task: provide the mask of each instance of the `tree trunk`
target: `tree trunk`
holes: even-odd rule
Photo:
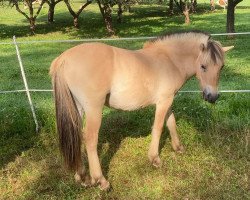
[[[235,9],[236,5],[242,1],[244,0],[228,0],[227,13],[227,25],[226,30],[227,28],[227,33],[233,33],[235,32],[235,28],[234,24],[235,20]],[[231,36],[227,36],[230,38],[234,37],[232,34]]]
[[[174,0],[175,3],[179,10],[183,13],[183,4],[182,0],[179,1],[179,2],[176,0]]]
[[[117,22],[120,23],[122,22],[122,15],[123,11],[122,8],[122,4],[121,0],[118,2],[118,6],[117,17]]]
[[[32,34],[35,34],[35,18],[32,17],[31,16],[29,21],[30,23],[30,29]]]
[[[185,17],[185,24],[190,24],[189,10],[188,6],[188,2],[186,0],[185,5],[183,11],[183,13]]]
[[[234,23],[235,19],[234,14],[235,7],[234,2],[233,0],[228,0],[227,15],[227,33],[234,33],[235,31]]]
[[[74,27],[79,28],[79,19],[78,21],[79,17],[80,16],[74,16],[73,19]]]
[[[103,17],[106,27],[107,30],[110,36],[112,36],[116,33],[115,32],[112,25],[112,18],[111,13],[112,11],[110,5],[107,4],[109,3],[105,3],[102,7],[102,3],[101,5],[100,0],[97,0],[98,5],[101,13]]]
[[[197,4],[197,0],[191,0],[191,10],[194,14],[196,12]]]
[[[211,11],[214,11],[215,9],[215,1],[214,0],[210,0],[210,7]]]
[[[174,7],[173,2],[174,4],[173,0],[170,0],[169,3],[169,14],[172,15],[174,14]]]
[[[132,5],[128,5],[128,12],[131,13],[132,13],[131,6]]]
[[[48,18],[48,22],[51,23],[55,22],[54,21],[54,13],[55,5],[57,4],[52,4],[54,3],[50,4],[49,5]]]
[[[109,6],[104,6],[104,10],[105,16],[104,20],[106,25],[106,27],[108,31],[108,32],[111,36],[115,34],[112,24],[112,20],[111,13],[112,12]]]
[[[183,13],[185,17],[185,24],[190,24],[189,10],[188,12],[188,10],[184,10]]]
[[[228,0],[227,13],[227,32],[229,33],[233,33],[235,32],[235,28],[234,24],[235,20],[235,9],[236,5],[242,1],[244,0]]]

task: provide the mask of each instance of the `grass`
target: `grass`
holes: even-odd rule
[[[85,189],[74,183],[73,175],[64,169],[58,149],[55,125],[53,99],[51,93],[32,93],[40,127],[39,135],[35,133],[35,128],[26,97],[23,93],[0,95],[0,199],[249,199],[250,195],[249,186],[250,164],[249,149],[250,127],[250,98],[248,93],[223,93],[215,105],[211,105],[203,101],[199,94],[177,94],[174,103],[173,108],[177,122],[179,135],[186,149],[185,153],[181,155],[176,154],[171,150],[169,132],[165,129],[161,141],[161,156],[163,164],[160,169],[154,169],[147,160],[147,153],[154,116],[154,107],[131,112],[124,112],[106,108],[103,112],[103,121],[101,129],[98,150],[104,173],[111,183],[114,190],[108,193],[102,192],[97,188],[91,188]],[[51,25],[46,24],[47,6],[43,10],[38,19],[36,35],[30,36],[26,20],[12,8],[8,7],[0,7],[1,14],[0,33],[1,42],[11,41],[12,36],[16,34],[18,41],[91,38],[100,38],[107,37],[100,14],[96,5],[89,5],[80,18],[81,26],[79,30],[72,27],[72,20],[63,4],[56,6],[55,24]],[[165,8],[154,5],[148,6],[134,7],[132,13],[125,13],[122,24],[114,23],[118,37],[154,36],[166,31],[193,29],[199,29],[215,33],[225,32],[226,12],[220,9],[212,13],[207,11],[209,6],[200,4],[199,12],[191,16],[192,23],[189,27],[183,24],[184,19],[182,15],[166,16]],[[30,88],[47,89],[52,88],[48,74],[48,69],[52,60],[62,52],[76,44],[20,44],[20,50]],[[232,40],[225,37],[213,37],[224,45],[235,45],[234,50],[227,54],[225,67],[221,76],[220,89],[250,89],[250,44],[248,36],[238,36]],[[10,45],[0,45],[0,91],[5,90],[24,89],[14,47]],[[240,32],[249,31],[250,23],[250,4],[245,0],[236,8],[236,30]],[[116,42],[107,43],[120,47],[132,49],[142,48],[143,41]],[[192,78],[182,89],[198,89],[198,82]]]

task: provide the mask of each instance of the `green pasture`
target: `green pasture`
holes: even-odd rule
[[[173,106],[177,122],[179,135],[185,148],[185,153],[177,154],[171,149],[169,132],[165,127],[161,142],[161,158],[163,163],[161,168],[157,169],[150,165],[146,155],[151,137],[150,133],[154,118],[154,107],[128,112],[105,108],[103,112],[103,121],[100,133],[98,150],[104,173],[112,185],[112,190],[104,193],[97,188],[84,188],[74,182],[73,174],[64,169],[58,149],[53,100],[51,92],[31,93],[38,119],[40,128],[38,135],[35,131],[35,126],[25,93],[0,94],[0,199],[116,199],[229,199],[238,200],[250,199],[250,146],[250,93],[223,93],[215,105],[203,101],[200,94],[181,93],[177,94]],[[96,4],[91,5],[81,14],[80,21],[81,26],[79,30],[73,27],[72,19],[62,2],[56,8],[55,23],[51,25],[46,23],[48,7],[45,5],[37,20],[37,26],[36,35],[30,36],[27,20],[12,8],[7,6],[0,7],[0,42],[11,42],[14,34],[18,41],[99,38],[108,37],[104,27],[101,15]],[[157,5],[143,6],[136,6],[132,8],[132,13],[124,13],[122,24],[117,24],[114,16],[114,25],[117,37],[156,36],[167,31],[188,30],[197,29],[206,31],[210,33],[221,33],[226,31],[226,11],[219,9],[210,13],[208,1],[198,1],[198,12],[191,15],[192,24],[188,26],[183,23],[184,17],[180,15],[168,16],[165,8]],[[18,44],[30,89],[52,89],[48,72],[51,61],[62,52],[78,43],[36,43],[32,44]],[[250,35],[243,35],[230,39],[225,36],[214,36],[214,40],[219,40],[224,45],[233,45],[236,47],[226,55],[226,63],[221,75],[220,90],[250,90]],[[10,44],[0,45],[0,91],[24,89],[14,45]],[[249,0],[245,0],[236,7],[236,32],[242,32],[250,31],[250,4]],[[124,48],[135,49],[141,48],[144,41],[114,41],[105,43]],[[191,79],[181,90],[195,90],[199,89],[196,79]]]

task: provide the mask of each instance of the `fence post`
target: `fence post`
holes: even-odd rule
[[[28,99],[29,103],[32,113],[33,117],[36,127],[36,131],[37,133],[39,128],[37,119],[34,108],[31,98],[30,93],[28,86],[26,77],[23,66],[21,58],[19,51],[19,49],[16,41],[16,37],[14,35],[13,37],[13,41],[16,49],[17,57],[18,59],[21,72],[23,81],[24,83],[25,89]]]

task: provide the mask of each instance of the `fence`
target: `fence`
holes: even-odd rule
[[[39,128],[39,127],[34,107],[31,97],[30,92],[51,92],[54,90],[48,89],[44,90],[40,89],[29,89],[24,68],[19,50],[18,44],[23,44],[44,43],[65,43],[84,42],[88,42],[109,41],[117,41],[117,40],[121,41],[142,40],[146,40],[156,38],[154,37],[143,37],[123,38],[114,38],[94,39],[70,40],[51,40],[31,41],[27,41],[17,42],[15,36],[13,36],[13,42],[1,42],[0,45],[6,45],[10,44],[15,46],[18,60],[25,89],[21,90],[1,91],[0,90],[0,94],[16,93],[20,93],[25,92],[27,96],[28,100],[36,127],[36,132],[38,132]],[[219,36],[240,35],[250,35],[250,32],[244,32],[240,33],[225,33],[211,34],[211,36]],[[219,92],[224,93],[250,93],[250,90],[222,90]],[[185,91],[178,91],[181,93],[199,93],[202,91],[194,90]]]

